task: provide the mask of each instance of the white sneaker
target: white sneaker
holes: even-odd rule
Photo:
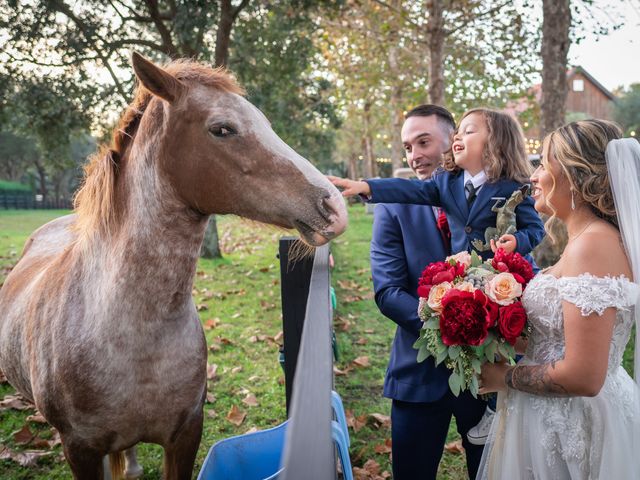
[[[494,411],[487,407],[479,423],[474,427],[469,430],[467,434],[467,438],[470,443],[474,445],[484,445],[486,442],[491,429],[491,426],[495,415]]]

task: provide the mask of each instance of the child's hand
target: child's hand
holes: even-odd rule
[[[511,253],[515,251],[517,247],[517,240],[515,236],[510,234],[505,234],[500,237],[497,242],[492,239],[490,241],[491,248],[494,253],[500,248],[504,249],[507,253]]]
[[[342,195],[346,197],[351,196],[360,195],[371,196],[371,191],[369,185],[363,181],[356,181],[333,176],[327,176],[328,179],[336,186],[343,189]]]

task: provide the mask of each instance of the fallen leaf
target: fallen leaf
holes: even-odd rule
[[[446,452],[453,454],[460,454],[464,453],[464,448],[462,445],[462,439],[458,439],[454,441],[446,444],[444,448]]]
[[[346,367],[346,368],[342,370],[337,367],[334,364],[333,369],[333,371],[336,376],[341,376],[346,375],[351,371],[351,367]]]
[[[257,399],[254,394],[247,394],[247,396],[241,401],[246,405],[252,407],[258,406],[258,402]]]
[[[366,329],[365,328],[364,333],[371,334],[375,333],[375,330],[373,329]]]
[[[241,313],[239,312],[236,313],[231,316],[232,319],[236,319],[240,317],[241,315]]]
[[[220,319],[216,317],[217,318],[212,318],[205,321],[204,324],[204,329],[206,330],[210,330],[216,328],[220,323]]]
[[[211,409],[209,410],[207,410],[207,416],[211,418],[216,418],[218,416],[215,410]]]
[[[261,378],[259,375],[254,375],[248,378],[249,383],[250,382],[255,382]]]
[[[214,403],[216,399],[215,395],[209,392],[207,392],[206,397],[206,402],[212,404]]]
[[[377,413],[373,413],[369,415],[369,419],[373,419],[376,424],[377,428],[378,427],[382,426],[386,428],[390,428],[391,426],[391,420],[390,416],[385,415]]]
[[[218,365],[216,364],[207,364],[207,379],[210,380],[215,380],[217,377],[217,373]]]
[[[366,345],[368,341],[366,338],[362,337],[360,337],[355,343],[359,345]]]
[[[31,442],[34,438],[35,434],[30,431],[28,425],[24,425],[21,429],[17,431],[12,433],[13,438],[16,444],[25,445]]]
[[[352,428],[356,433],[360,430],[366,425],[367,421],[367,415],[361,415],[356,418],[351,410],[345,410],[345,414],[347,426]]]
[[[238,367],[234,367],[231,371],[232,374],[234,374],[238,373],[243,370],[243,367],[241,366],[236,366]]]
[[[52,455],[54,452],[30,451],[23,451],[19,452],[13,451],[6,446],[0,445],[0,460],[7,459],[15,462],[24,467],[31,467],[35,465],[40,458]]]
[[[203,311],[208,310],[208,306],[206,304],[202,304],[202,303],[196,306],[197,311]]]
[[[279,343],[282,339],[283,337],[283,331],[279,331],[273,338],[274,341]]]
[[[246,417],[247,413],[242,411],[235,405],[233,405],[226,417],[229,422],[237,426],[241,425]]]
[[[31,415],[27,416],[26,421],[31,422],[44,424],[48,423],[44,417],[39,413],[41,412],[36,411],[35,415]]]
[[[369,357],[367,356],[362,356],[355,359],[354,359],[352,363],[357,366],[362,367],[369,367],[370,365]]]
[[[255,425],[248,430],[244,433],[247,434],[254,433],[259,431],[259,430]]]
[[[374,448],[375,453],[382,454],[386,454],[391,453],[392,449],[392,443],[391,439],[386,439],[384,443],[382,444],[376,445]]]
[[[20,410],[35,409],[35,406],[29,402],[20,395],[18,393],[14,395],[8,395],[3,398],[0,402],[0,411],[11,409]]]

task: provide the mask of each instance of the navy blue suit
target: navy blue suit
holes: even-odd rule
[[[438,229],[432,207],[417,205],[382,204],[375,207],[373,230],[371,245],[371,266],[376,302],[381,312],[398,325],[393,343],[384,385],[384,396],[392,399],[392,438],[393,476],[395,480],[435,479],[452,414],[456,416],[456,422],[466,450],[469,473],[474,479],[482,453],[482,447],[468,444],[465,433],[479,421],[485,409],[485,403],[464,392],[457,398],[452,395],[448,386],[449,371],[442,365],[436,367],[431,358],[417,364],[417,351],[413,347],[422,324],[418,316],[417,282],[425,266],[431,262],[443,260],[450,253]]]
[[[495,197],[508,199],[514,191],[522,187],[520,183],[505,179],[484,183],[470,209],[467,204],[464,188],[464,176],[462,171],[455,173],[441,171],[426,181],[399,179],[366,180],[371,189],[371,203],[397,203],[430,205],[442,207],[446,213],[452,236],[452,253],[472,250],[471,240],[478,239],[484,241],[484,233],[487,227],[496,227],[496,214],[490,209],[496,202]],[[517,242],[516,251],[525,256],[535,266],[529,253],[541,242],[544,236],[544,226],[533,206],[532,197],[527,197],[516,208],[517,231],[515,235]],[[493,251],[478,252],[485,259],[493,256]]]

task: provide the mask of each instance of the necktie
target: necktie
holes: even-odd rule
[[[471,206],[476,197],[476,194],[477,190],[474,186],[472,181],[468,180],[465,184],[465,189],[467,196],[467,200],[468,206]]]

